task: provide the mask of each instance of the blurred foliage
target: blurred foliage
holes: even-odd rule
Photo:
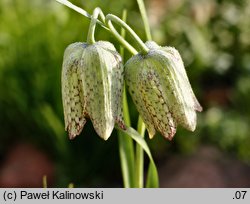
[[[55,162],[57,166],[57,186],[66,186],[71,181],[77,186],[114,186],[111,182],[121,181],[116,133],[106,142],[102,141],[95,133],[90,122],[88,122],[81,135],[73,141],[69,141],[65,132],[62,109],[60,77],[63,52],[68,44],[78,41],[85,41],[89,20],[52,0],[23,1],[11,0],[0,0],[0,130],[0,147],[1,159],[12,144],[19,141],[27,141],[35,144],[46,151]],[[250,162],[250,110],[249,106],[250,98],[250,4],[248,0],[162,0],[146,1],[152,27],[153,37],[157,43],[176,47],[182,55],[192,85],[204,109],[202,113],[198,115],[198,126],[195,132],[191,133],[179,127],[174,140],[170,143],[158,135],[154,139],[149,141],[155,156],[160,159],[165,157],[171,151],[185,153],[193,152],[200,143],[211,143],[247,162]],[[90,12],[97,6],[101,7],[105,13],[112,13],[120,16],[124,8],[129,10],[128,23],[145,41],[145,36],[140,15],[135,1],[130,0],[110,1],[106,0],[84,1],[71,1]],[[97,29],[97,39],[108,40],[116,43],[115,39],[102,29]],[[135,125],[137,114],[130,99],[132,120]]]

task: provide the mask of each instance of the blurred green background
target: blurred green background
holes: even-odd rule
[[[104,142],[95,133],[90,122],[86,124],[82,134],[73,141],[69,141],[64,126],[62,107],[60,78],[63,53],[68,44],[79,41],[86,41],[89,20],[72,10],[52,0],[21,1],[13,0],[0,0],[0,187],[37,187],[41,186],[42,175],[47,174],[50,187],[66,187],[72,181],[76,187],[122,187],[120,168],[117,135],[115,131],[108,141]],[[153,38],[158,44],[176,47],[182,55],[190,80],[198,99],[204,108],[203,112],[198,114],[198,127],[194,133],[186,131],[180,126],[173,141],[169,142],[159,135],[152,140],[148,141],[160,171],[160,182],[162,187],[168,186],[164,176],[180,165],[184,165],[173,161],[173,157],[180,162],[199,157],[202,162],[213,155],[213,164],[219,168],[219,172],[226,172],[225,163],[228,169],[239,166],[232,174],[237,175],[243,171],[249,173],[250,155],[250,24],[250,1],[246,0],[146,0],[146,5],[151,26]],[[146,41],[142,22],[136,1],[130,0],[94,0],[90,1],[76,0],[72,2],[90,12],[97,6],[101,7],[105,14],[110,13],[121,16],[123,9],[128,9],[128,24]],[[119,50],[118,42],[104,30],[97,28],[96,39],[112,41]],[[138,115],[130,99],[132,121],[135,126]],[[245,183],[241,187],[250,187],[250,176],[241,178]],[[223,182],[216,187],[229,187]],[[165,168],[165,163],[171,163],[172,165]],[[125,60],[129,58],[130,54],[126,53]],[[207,184],[207,188],[215,186]],[[185,183],[179,185],[185,187]]]

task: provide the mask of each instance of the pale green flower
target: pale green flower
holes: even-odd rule
[[[132,98],[148,130],[150,139],[155,135],[156,130],[160,132],[165,137],[171,140],[176,132],[177,125],[179,124],[191,131],[194,131],[196,127],[196,111],[202,111],[202,109],[194,94],[188,79],[180,54],[175,48],[169,47],[161,47],[153,42],[147,42],[146,46],[150,49],[147,55],[138,54],[132,57],[125,65],[125,80]]]
[[[122,100],[123,76],[123,67],[121,57],[116,51],[113,45],[108,42],[100,41],[90,45],[86,43],[77,42],[70,45],[65,49],[62,71],[62,95],[64,112],[65,128],[69,133],[69,137],[73,138],[81,133],[87,118],[90,118],[98,135],[105,140],[107,140],[111,134],[115,123],[118,123],[120,127],[124,127],[121,104]]]

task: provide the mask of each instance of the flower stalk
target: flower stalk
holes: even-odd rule
[[[118,17],[112,14],[108,14],[106,17],[106,20],[107,24],[112,32],[112,33],[119,41],[122,44],[133,54],[137,54],[137,53],[136,49],[131,46],[117,31],[114,27],[112,23],[112,21],[114,22],[126,30],[131,36],[137,44],[140,50],[143,54],[147,54],[149,50],[136,33],[132,30],[130,26],[129,26],[123,21]]]
[[[151,41],[152,40],[152,36],[151,33],[148,19],[146,11],[145,5],[143,0],[137,0],[137,2],[141,15],[143,22],[146,35],[147,41]]]
[[[98,18],[99,14],[103,22],[104,20],[105,22],[105,17],[102,11],[99,7],[98,7],[94,9],[93,14],[91,17],[91,20],[88,32],[87,39],[87,43],[91,44],[95,43],[95,37],[94,37],[96,25]]]

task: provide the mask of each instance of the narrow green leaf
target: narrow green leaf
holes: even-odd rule
[[[122,174],[123,178],[123,184],[125,188],[133,188],[134,186],[134,157],[133,140],[124,132],[118,131],[119,149],[120,158]]]
[[[141,146],[148,156],[150,160],[150,166],[148,176],[149,180],[147,183],[146,187],[150,187],[151,188],[155,187],[159,187],[159,183],[157,169],[152,156],[149,148],[145,140],[144,139],[137,131],[130,127],[129,127],[125,130],[119,129],[120,131],[125,133],[131,137],[133,138],[133,140]]]
[[[147,177],[146,187],[149,188],[158,188],[159,186],[159,182],[157,169],[154,163],[150,162],[148,170]]]

